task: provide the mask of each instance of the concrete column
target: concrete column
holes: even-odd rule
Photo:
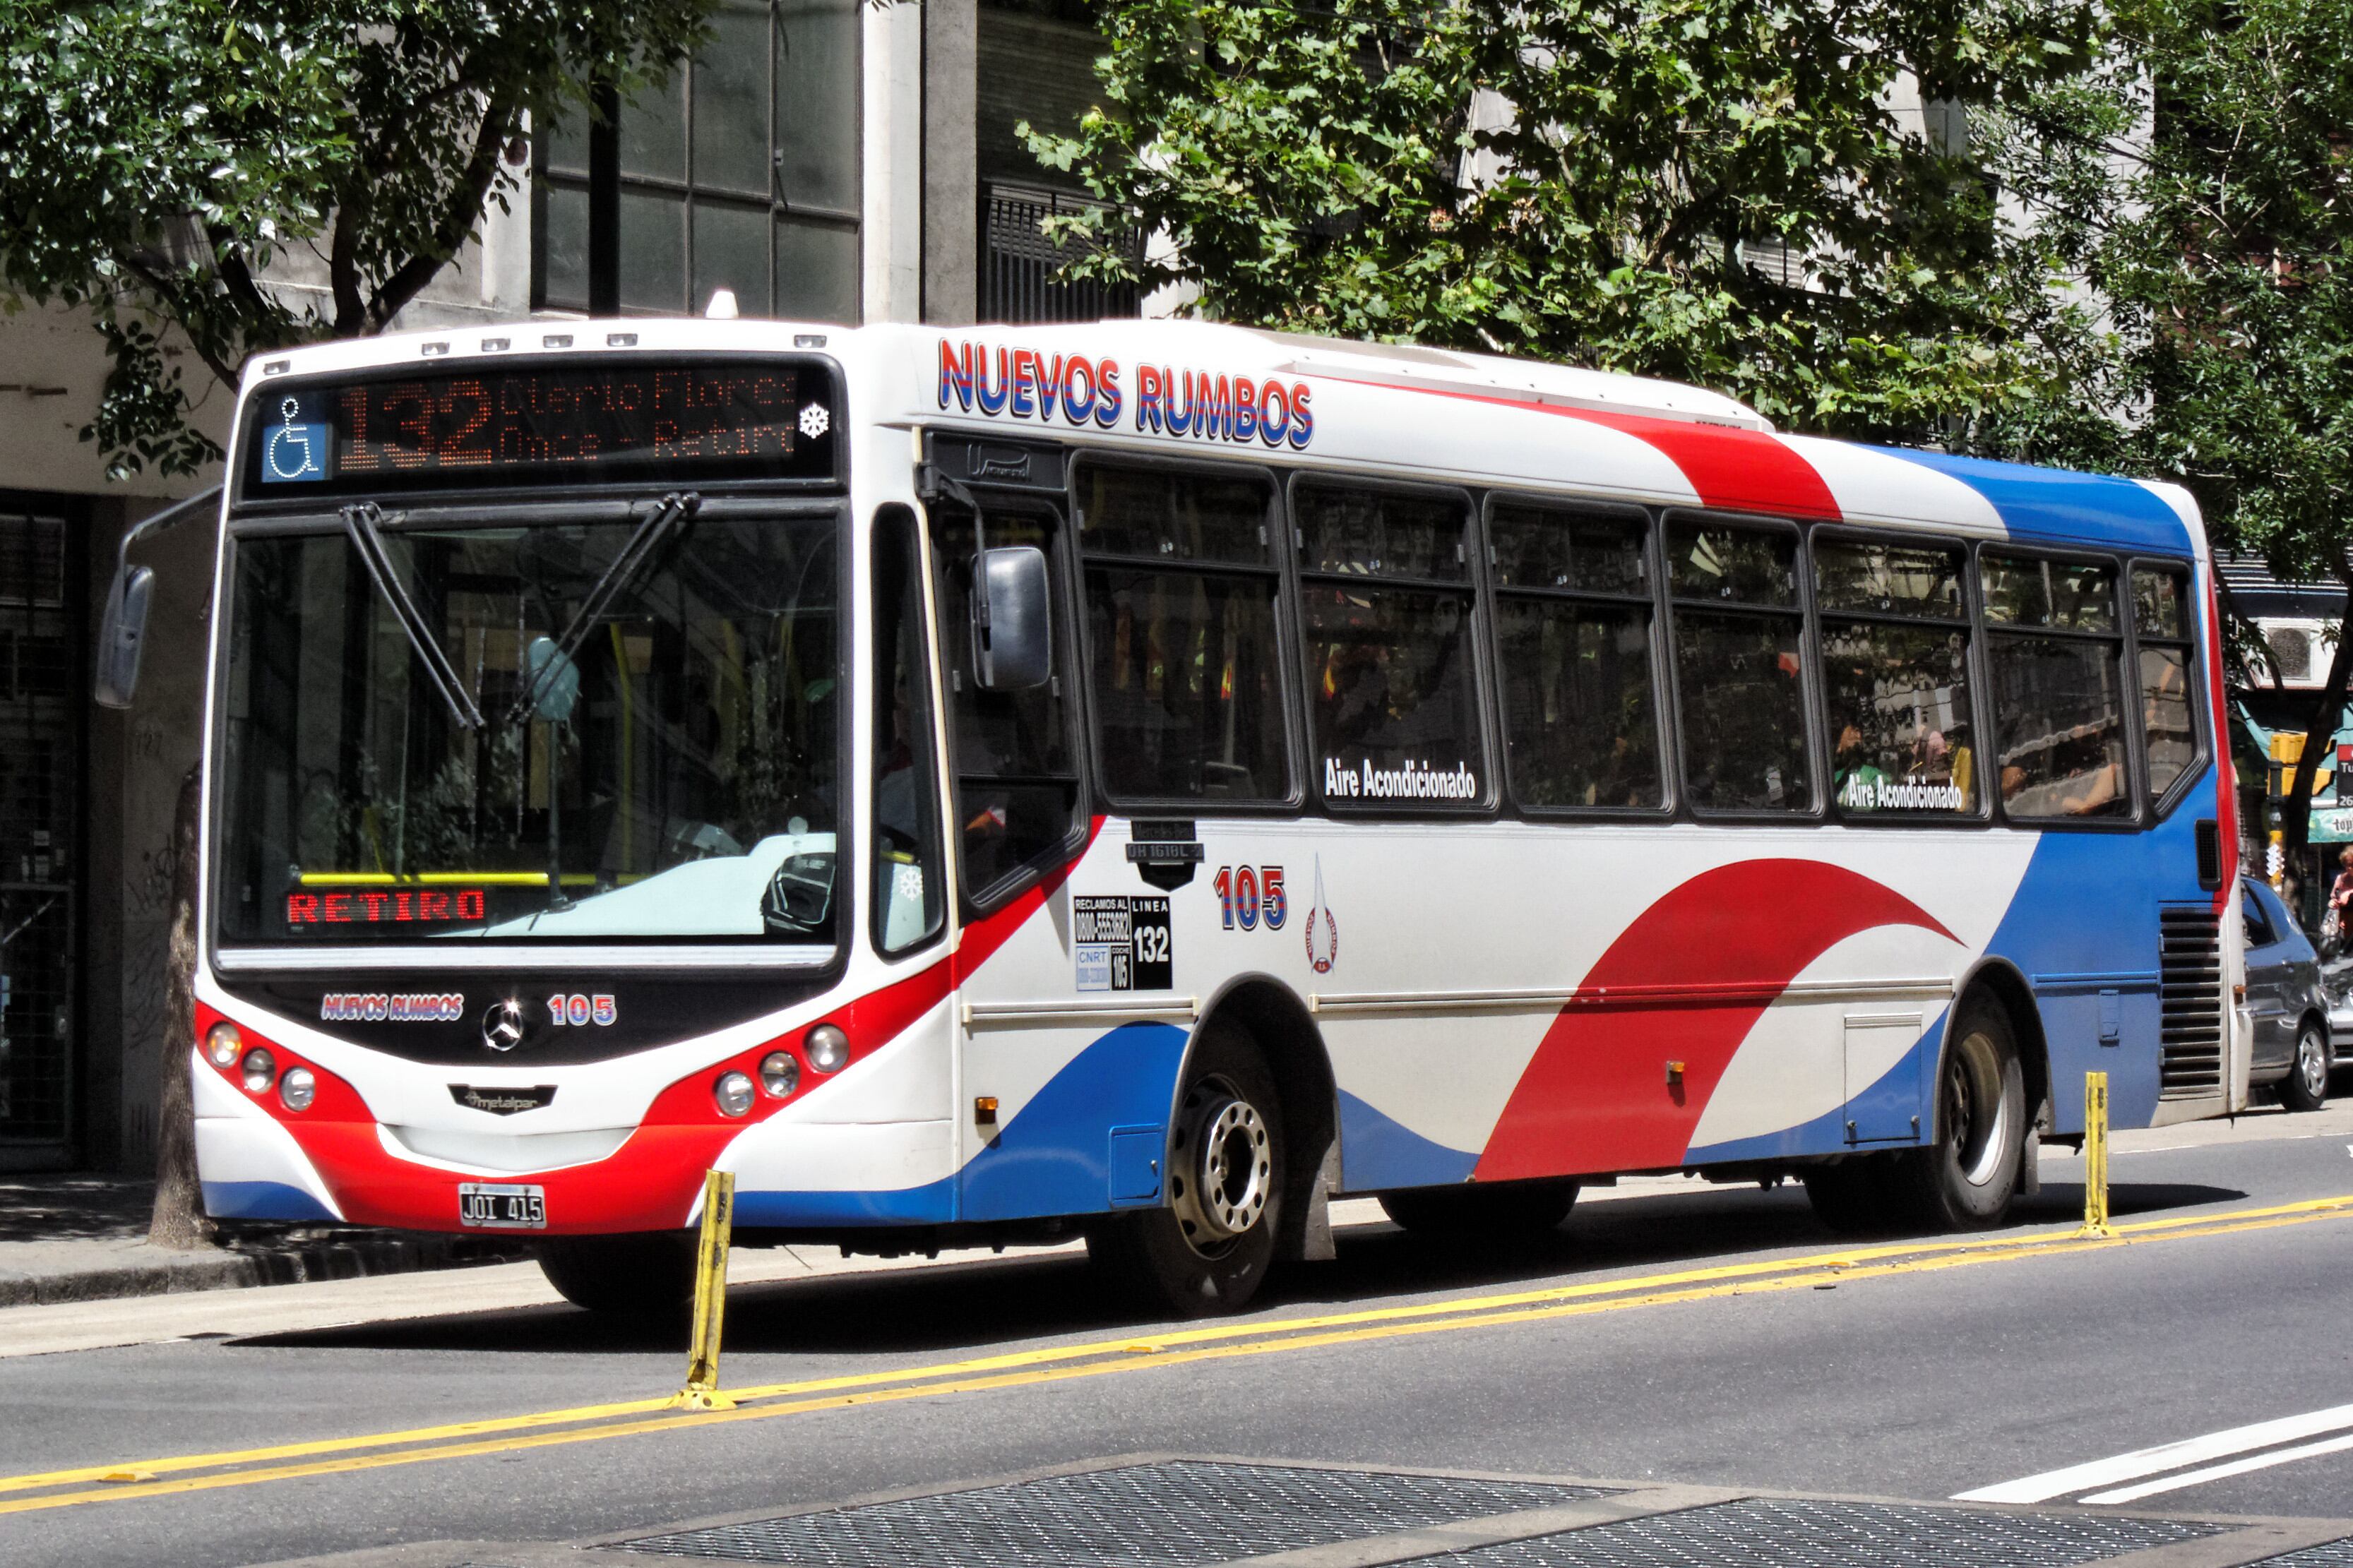
[[[922,308],[923,159],[923,5],[861,7],[863,320],[870,322],[918,321]]]
[[[922,320],[944,324],[968,324],[976,318],[978,272],[978,191],[976,153],[977,0],[924,0],[923,74],[923,284]]]

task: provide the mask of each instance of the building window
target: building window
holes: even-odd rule
[[[860,13],[858,0],[726,0],[713,15],[711,41],[664,89],[623,108],[619,131],[619,299],[624,310],[641,313],[699,313],[717,289],[732,289],[744,312],[850,323],[860,317]],[[534,308],[586,310],[588,300],[589,127],[584,110],[538,137],[533,292]]]

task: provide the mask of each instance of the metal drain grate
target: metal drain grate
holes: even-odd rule
[[[1803,1500],[1751,1499],[1470,1550],[1441,1559],[1445,1568],[1911,1568],[1925,1563],[1946,1568],[2067,1568],[2137,1550],[2218,1534],[2222,1526],[2126,1517],[2062,1514],[2031,1515]]]
[[[648,1538],[623,1543],[631,1552],[738,1562],[834,1568],[1187,1568],[1611,1495],[1609,1489],[1191,1461],[1132,1466]]]
[[[2263,1560],[2250,1568],[2353,1568],[2353,1536],[2336,1541],[2316,1544]]]

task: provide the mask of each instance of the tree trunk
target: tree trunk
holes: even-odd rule
[[[211,1225],[204,1215],[196,1170],[190,1062],[195,1047],[193,983],[196,960],[195,899],[197,883],[200,768],[193,765],[183,779],[175,807],[173,835],[173,918],[168,949],[167,999],[156,1067],[159,1074],[155,1194],[149,1240],[156,1245],[183,1249],[204,1246],[210,1239]]]

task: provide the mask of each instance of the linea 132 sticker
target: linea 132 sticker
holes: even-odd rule
[[[1167,990],[1173,988],[1173,948],[1169,898],[1162,895],[1145,896],[1073,896],[1073,935],[1078,990],[1082,992]]]

